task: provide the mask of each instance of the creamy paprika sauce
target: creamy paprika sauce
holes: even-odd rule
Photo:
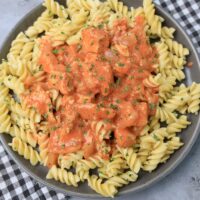
[[[82,150],[85,158],[97,154],[107,160],[117,146],[124,147],[129,147],[134,145],[136,138],[147,123],[150,116],[155,114],[156,108],[158,101],[158,87],[146,87],[143,81],[155,72],[155,66],[158,62],[156,49],[150,44],[144,30],[144,20],[142,16],[138,16],[133,27],[128,27],[126,20],[120,20],[116,21],[111,30],[106,27],[99,26],[98,28],[92,27],[87,28],[82,31],[82,39],[79,44],[71,45],[64,45],[54,48],[51,43],[51,38],[43,37],[40,42],[41,53],[39,62],[46,77],[45,81],[35,83],[31,82],[25,81],[26,85],[29,89],[29,93],[23,95],[24,100],[32,107],[42,114],[44,120],[48,121],[48,125],[50,130],[50,137],[48,149],[51,155],[65,154]],[[55,110],[50,91],[52,89],[57,89],[62,96],[61,106],[59,110]],[[98,133],[97,128],[98,123],[103,123],[103,128],[104,132],[109,133],[102,136],[101,129]]]

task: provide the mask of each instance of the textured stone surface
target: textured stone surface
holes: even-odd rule
[[[130,200],[128,199],[137,200],[196,200],[200,200],[200,148],[199,141],[200,143],[200,138],[199,138],[192,150],[185,160],[168,176],[164,179],[158,183],[143,191],[130,196],[126,196],[115,198],[117,199]],[[41,0],[0,0],[0,45],[8,33],[17,22],[27,13],[35,6],[42,2]],[[72,200],[77,200],[80,198],[72,198]]]

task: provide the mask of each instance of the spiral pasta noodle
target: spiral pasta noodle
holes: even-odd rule
[[[25,33],[29,38],[33,38],[37,37],[40,33],[48,31],[52,26],[51,19],[52,21],[52,14],[50,14],[48,10],[45,10],[42,14],[35,22],[33,25],[34,26],[29,27],[25,32]]]
[[[145,16],[149,25],[150,25],[151,29],[151,33],[156,35],[161,36],[161,28],[162,26],[161,21],[159,16],[155,15],[155,10],[154,5],[152,1],[153,0],[144,0],[143,3],[143,5]]]
[[[94,190],[98,193],[105,197],[114,197],[114,195],[115,195],[117,191],[114,185],[105,183],[102,183],[102,179],[101,179],[94,175],[93,175],[89,177],[88,178],[88,185]]]
[[[152,118],[151,118],[149,126],[149,131],[152,131],[160,128],[160,123],[158,118],[154,117]]]
[[[12,56],[16,58],[16,57],[20,56],[21,51],[28,40],[28,39],[24,33],[22,32],[20,32],[17,36],[15,40],[12,42],[10,50],[7,57],[8,57],[8,61],[10,57],[11,56]]]
[[[9,110],[6,104],[1,100],[0,101],[0,132],[8,132],[10,131],[11,123],[11,119],[9,115]]]
[[[156,113],[155,117],[161,121],[161,122],[165,122],[164,121],[168,123],[170,123],[176,120],[176,116],[174,114],[164,107],[157,107]],[[171,103],[170,105],[172,105]]]
[[[104,160],[98,156],[94,157],[90,157],[88,160],[82,159],[76,162],[76,172],[78,175],[81,181],[83,181],[89,177],[89,171],[90,169],[94,169],[98,167],[99,168],[103,166]]]
[[[48,135],[41,133],[39,134],[38,135],[37,141],[38,143],[40,152],[39,153],[41,159],[41,163],[45,166],[47,166],[49,151],[48,152],[49,137]]]
[[[130,19],[130,20],[134,20],[135,17],[140,16],[144,16],[144,11],[143,7],[133,8],[135,7],[130,7],[130,9],[128,15]]]
[[[130,169],[137,174],[140,170],[141,164],[140,160],[137,156],[137,155],[132,148],[125,149],[119,148],[118,148],[120,152],[121,152],[123,156],[126,160],[128,165],[129,165]]]
[[[199,111],[200,99],[200,85],[195,83],[192,83],[192,84],[189,89],[190,93],[190,99],[188,103],[189,107],[188,108],[188,112],[191,113],[197,113],[198,109]]]
[[[15,92],[18,96],[25,91],[23,82],[16,77],[11,75],[7,75],[9,76],[5,77],[4,82],[5,86],[6,86],[12,90],[14,91],[14,94]]]
[[[80,180],[78,176],[73,174],[72,172],[67,172],[66,170],[58,168],[54,165],[55,166],[52,166],[50,170],[49,170],[47,175],[46,178],[49,179],[54,179],[61,182],[61,183],[65,183],[67,185],[74,185],[72,186],[76,187],[79,185],[77,184]]]
[[[115,176],[110,178],[105,182],[108,184],[112,185],[116,187],[123,187],[121,186],[126,185],[130,182],[134,182],[136,181],[138,176],[132,171],[128,171],[118,176]]]
[[[166,69],[170,69],[172,68],[171,65],[170,60],[169,53],[167,45],[163,42],[158,43],[156,45],[157,50],[158,48],[159,56],[159,70],[162,74]]]
[[[128,7],[123,4],[124,3],[117,0],[108,0],[109,5],[111,8],[113,10],[121,14],[123,15],[121,16],[126,16],[124,17],[128,16]]]
[[[59,17],[63,18],[67,18],[68,16],[68,14],[65,8],[57,2],[53,0],[45,0],[44,2],[44,6],[50,11],[54,14],[58,16]]]
[[[117,176],[115,175],[121,174],[122,171],[125,166],[124,164],[124,160],[122,155],[121,153],[117,153],[115,154],[111,157],[110,162],[107,164],[106,169],[105,175],[106,173],[108,177]]]
[[[36,110],[32,108],[28,108],[27,106],[23,105],[20,104],[13,99],[11,99],[9,103],[10,110],[15,113],[21,116],[26,117],[32,121],[36,123],[39,123],[41,119],[41,115],[37,112],[36,111]]]
[[[171,140],[170,139],[167,143],[167,149],[164,156],[162,157],[161,162],[161,163],[165,163],[170,157],[170,155],[174,153],[174,151],[178,149],[182,146],[183,146],[183,144],[180,140],[180,137],[172,137]]]
[[[186,128],[189,124],[190,124],[192,123],[187,120],[187,116],[183,115],[179,117],[175,122],[168,125],[167,127],[167,131],[169,134],[169,136],[174,134],[177,133],[181,132],[181,130]]]
[[[27,131],[23,130],[25,129],[20,128],[16,125],[13,125],[10,129],[10,133],[14,136],[21,139],[24,142],[28,144],[33,147],[36,147],[37,141],[37,140],[31,132]]]
[[[157,140],[155,139],[156,138],[149,135],[145,135],[147,136],[142,136],[140,139],[140,145],[139,150],[137,154],[138,157],[141,163],[141,167],[142,165],[142,164],[146,162],[147,158],[150,153],[151,149],[152,151],[153,146]]]
[[[32,148],[32,147],[28,145],[19,138],[18,137],[14,137],[12,140],[12,143],[10,145],[14,151],[16,151],[22,156],[26,159],[30,160],[30,162],[32,165],[36,165],[39,161],[40,163],[40,157],[37,151]]]
[[[189,54],[189,50],[188,49],[183,47],[183,45],[177,42],[172,40],[173,39],[166,39],[165,41],[169,48],[171,52],[179,57],[183,57]]]
[[[37,131],[36,130],[36,126],[35,128],[34,122],[27,118],[19,115],[13,112],[12,111],[10,115],[12,123],[17,125],[25,130],[28,130],[34,133],[34,135]]]
[[[169,38],[174,38],[173,33],[174,35],[175,29],[173,28],[169,28],[165,26],[163,27],[162,28],[161,33],[161,37],[166,39]]]
[[[150,171],[150,172],[154,170],[161,161],[162,158],[165,154],[167,149],[167,145],[163,142],[156,142],[154,146],[153,145],[153,149],[150,151],[150,155],[147,158],[147,159],[143,165],[143,167],[142,167],[144,171]]]
[[[9,88],[5,86],[3,82],[1,83],[0,84],[0,100],[3,100],[8,96],[9,92]]]
[[[183,68],[186,63],[185,58],[183,57],[179,57],[175,55],[172,53],[170,53],[169,57],[170,55],[170,58],[172,67],[180,69],[184,69]]]
[[[82,152],[75,152],[77,153],[72,153],[65,155],[60,155],[58,159],[58,163],[61,168],[64,169],[62,168],[66,169],[70,169],[72,166],[76,166],[77,162],[83,158],[83,156]]]

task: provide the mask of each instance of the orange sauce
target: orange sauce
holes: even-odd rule
[[[117,144],[121,147],[129,147],[134,144],[136,138],[147,123],[149,116],[154,115],[158,101],[158,88],[147,88],[142,81],[154,73],[157,60],[157,53],[154,47],[151,46],[144,30],[144,18],[140,16],[135,19],[135,24],[133,28],[128,27],[126,20],[120,20],[115,22],[112,31],[106,28],[97,28],[91,27],[82,31],[82,40],[80,44],[72,45],[64,45],[54,48],[51,44],[51,39],[47,37],[41,38],[41,53],[39,63],[46,74],[46,81],[28,85],[30,93],[23,95],[24,100],[31,106],[38,110],[49,123],[50,133],[49,152],[53,154],[63,154],[83,150],[85,159],[97,153],[107,160]],[[57,89],[63,97],[60,109],[56,111],[50,96],[50,89]],[[101,135],[95,133],[95,123],[102,120],[104,123],[104,129],[113,133],[102,140]]]

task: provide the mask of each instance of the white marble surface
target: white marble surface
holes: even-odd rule
[[[145,190],[132,195],[115,198],[117,199],[130,200],[128,199],[137,200],[196,200],[200,200],[200,147],[199,142],[200,144],[200,137],[191,151],[191,152],[183,162],[168,176],[163,180],[156,184]],[[41,0],[0,0],[0,45],[8,33],[17,22],[27,13],[35,6],[42,2]],[[79,198],[72,197],[73,200],[78,200]]]

